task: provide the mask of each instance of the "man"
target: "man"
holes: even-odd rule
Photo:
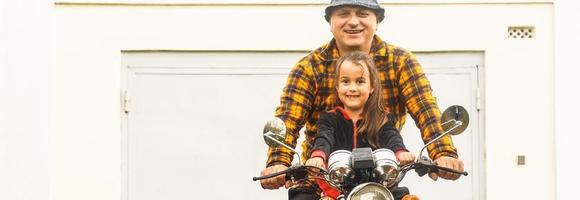
[[[432,140],[443,132],[440,123],[440,112],[435,98],[432,94],[430,84],[419,64],[412,53],[404,49],[388,44],[375,35],[378,23],[384,19],[384,9],[380,7],[376,0],[332,0],[330,4],[325,10],[325,18],[329,23],[333,38],[330,42],[315,50],[298,62],[289,74],[281,99],[275,115],[284,121],[287,128],[285,142],[294,146],[299,135],[298,131],[306,124],[306,139],[302,146],[303,151],[302,160],[309,157],[310,144],[316,132],[315,126],[321,112],[333,107],[336,99],[332,94],[334,67],[334,61],[347,52],[356,51],[368,52],[373,57],[380,74],[384,101],[388,110],[396,116],[396,128],[400,130],[405,122],[406,113],[410,113],[420,130],[424,142]],[[437,165],[463,171],[463,162],[458,159],[457,152],[450,137],[447,136],[428,146],[429,155]],[[293,157],[291,151],[283,148],[269,148],[267,166],[262,172],[262,176],[287,169],[290,165]],[[284,185],[288,187],[292,184],[285,182],[284,175],[260,181],[264,189],[276,189]],[[456,181],[459,175],[441,171],[437,174],[433,173],[429,175],[434,181],[439,177]],[[296,199],[297,191],[290,189],[290,199]]]

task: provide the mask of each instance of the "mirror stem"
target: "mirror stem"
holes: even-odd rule
[[[290,150],[296,155],[298,155],[298,161],[300,165],[302,165],[300,156],[299,155],[297,151],[296,151],[291,147],[281,142],[270,136],[271,133],[265,133],[264,136],[270,139],[270,140],[275,142]]]
[[[458,127],[462,125],[463,123],[460,121],[456,121],[454,126],[440,135],[436,138],[432,140],[426,144],[425,145],[421,150],[418,156],[417,157],[417,163],[422,156],[422,153],[424,150],[426,148],[431,144],[446,135],[453,130]],[[445,124],[449,122],[449,121],[446,122],[442,124]]]

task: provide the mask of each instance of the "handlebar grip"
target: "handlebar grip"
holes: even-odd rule
[[[293,168],[288,168],[288,169],[281,171],[266,175],[257,177],[253,177],[252,180],[255,181],[259,180],[266,179],[278,176],[284,174],[288,173],[290,171],[295,169]]]
[[[436,168],[431,171],[433,172],[437,172],[437,170],[441,170],[453,173],[460,174],[466,176],[468,176],[468,172],[463,172],[452,169],[439,166],[435,165],[433,165],[433,168]]]
[[[253,177],[252,180],[255,181],[275,177],[286,173],[285,180],[291,180],[292,178],[292,176],[305,177],[305,176],[307,172],[305,171],[303,166],[299,165],[294,165],[288,168],[288,169],[277,172],[270,174],[262,176],[257,177]]]
[[[449,168],[438,166],[434,164],[428,160],[421,160],[413,165],[415,165],[415,170],[418,174],[418,175],[422,177],[424,175],[428,173],[438,173],[440,169],[441,170],[457,174],[462,174],[460,175],[468,176],[468,172],[465,172],[459,171]]]

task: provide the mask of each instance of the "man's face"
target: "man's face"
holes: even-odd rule
[[[335,9],[331,14],[330,23],[330,27],[339,48],[354,50],[363,50],[364,47],[370,48],[375,31],[377,27],[377,19],[375,13],[371,10],[363,7],[355,6],[342,6]]]

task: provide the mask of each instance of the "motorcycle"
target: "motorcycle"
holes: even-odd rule
[[[443,112],[441,119],[444,133],[424,145],[413,163],[402,165],[398,163],[394,152],[384,148],[373,150],[369,148],[356,148],[351,151],[339,150],[331,153],[328,160],[328,170],[312,166],[306,166],[301,163],[294,164],[286,170],[259,177],[253,177],[253,181],[271,178],[281,175],[285,175],[285,179],[300,182],[316,180],[321,180],[340,192],[337,198],[339,200],[383,200],[406,199],[419,199],[415,196],[410,195],[407,188],[398,186],[408,172],[413,170],[421,177],[429,173],[436,173],[440,170],[467,176],[468,173],[435,165],[428,157],[422,154],[426,147],[448,134],[457,135],[463,132],[469,124],[469,117],[465,108],[456,105],[448,108]],[[296,150],[284,143],[286,129],[282,120],[277,118],[265,125],[264,136],[265,142],[272,147],[282,147],[290,149],[295,155],[299,155]]]

